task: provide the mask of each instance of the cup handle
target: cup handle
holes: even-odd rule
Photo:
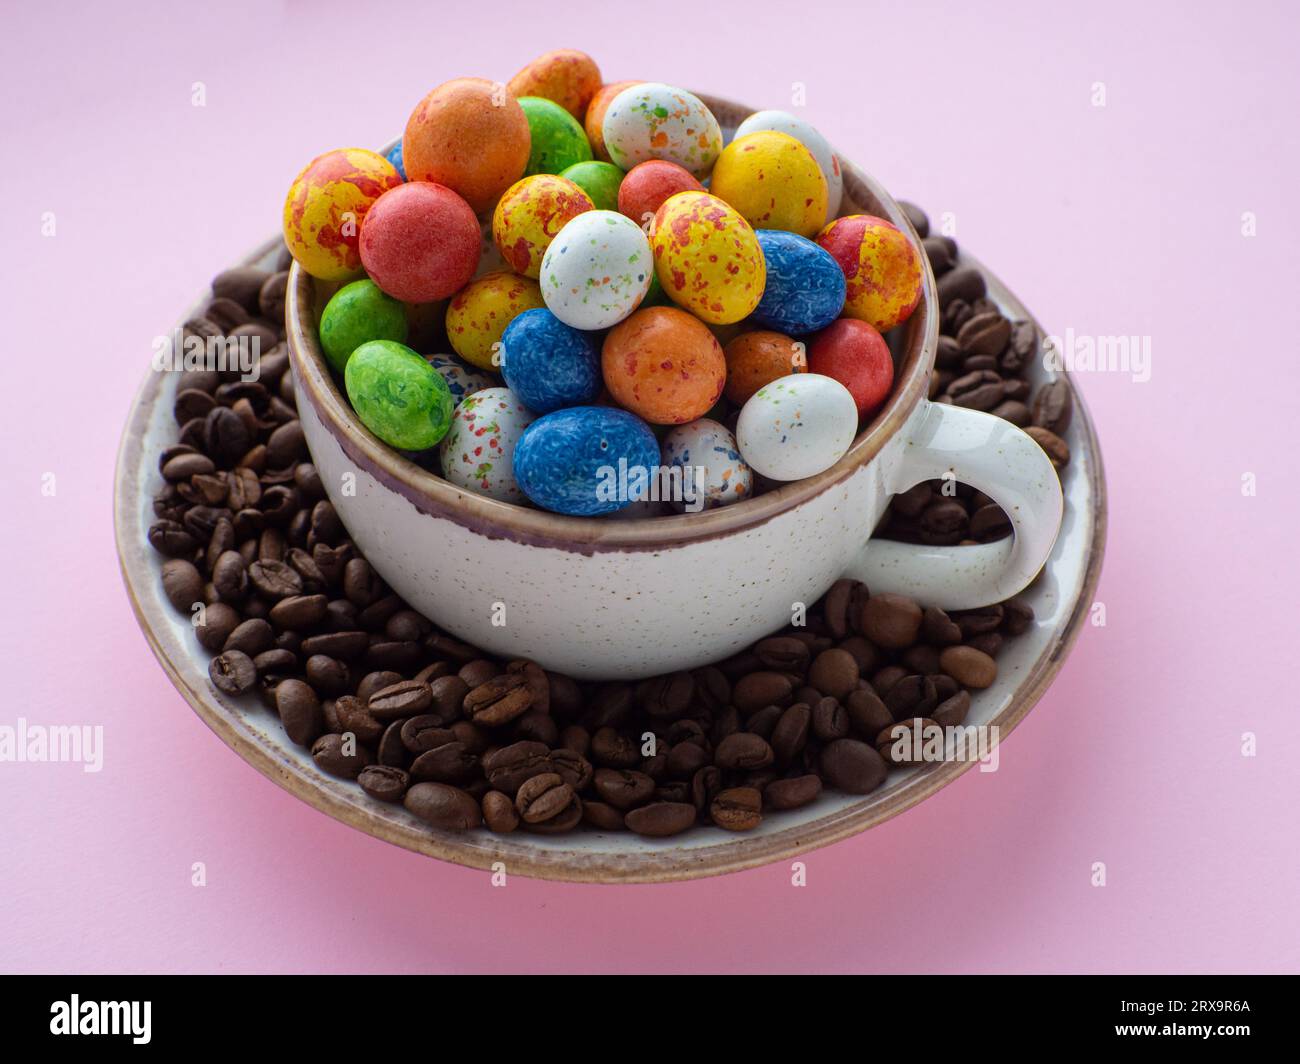
[[[1063,499],[1057,472],[1039,445],[1018,427],[988,413],[944,404],[931,403],[906,443],[902,460],[885,486],[894,495],[922,482],[950,475],[991,497],[1010,517],[1014,536],[990,544],[934,547],[879,539],[870,541],[844,575],[864,581],[872,591],[897,592],[945,609],[970,609],[995,604],[1015,595],[1035,578],[1050,554],[1062,521]]]

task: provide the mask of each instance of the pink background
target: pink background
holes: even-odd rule
[[[619,20],[549,14],[557,5],[227,3],[183,13],[180,5],[39,4],[0,34],[6,330],[3,495],[2,723],[103,723],[106,767],[1,764],[0,969],[27,971],[1110,971],[1298,970],[1300,848],[1296,847],[1295,549],[1296,299],[1296,10],[1286,4],[1140,4],[912,4],[674,3],[628,6]],[[118,576],[109,518],[114,449],[150,347],[216,270],[276,230],[284,189],[305,161],[328,147],[385,142],[428,88],[461,73],[505,79],[537,52],[567,45],[591,51],[610,80],[647,76],[788,109],[792,81],[807,85],[806,117],[898,195],[957,218],[957,237],[1003,276],[1052,331],[1152,337],[1152,380],[1096,372],[1082,378],[1110,472],[1111,532],[1101,592],[1109,625],[1086,630],[1056,684],[1007,744],[998,773],[972,773],[888,825],[808,856],[808,887],[795,889],[785,864],[682,886],[605,888],[514,881],[494,890],[486,874],[434,862],[380,843],[316,813],[255,773],[211,735],[170,686],[138,633]],[[190,886],[191,862],[207,863],[207,888]],[[207,108],[191,107],[192,82],[207,83]],[[1092,862],[1107,863],[1108,886],[1090,886]],[[1240,756],[1244,731],[1258,736],[1258,757]],[[1256,212],[1258,236],[1241,236],[1242,212]],[[56,213],[57,237],[40,235],[42,212]],[[41,495],[43,473],[57,474],[57,495]],[[1257,475],[1258,496],[1242,496],[1245,472]],[[1106,107],[1091,105],[1096,81],[1106,84]]]

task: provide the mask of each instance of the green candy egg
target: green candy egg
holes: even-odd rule
[[[408,318],[404,304],[385,293],[369,278],[350,283],[335,293],[327,303],[321,319],[319,331],[321,345],[331,366],[338,372],[344,372],[350,356],[356,348],[369,341],[382,340],[405,342],[408,335]]]
[[[592,200],[596,209],[618,212],[618,193],[624,174],[620,168],[608,162],[589,160],[572,165],[565,169],[560,176],[572,181],[584,190]]]
[[[454,404],[448,384],[433,366],[413,350],[398,342],[387,340],[376,340],[361,344],[350,355],[344,373],[345,389],[353,408],[365,426],[385,443],[402,450],[417,451],[428,449],[439,443],[450,427]]]
[[[577,163],[591,160],[593,156],[591,148],[581,124],[559,104],[541,97],[521,97],[518,101],[526,116],[531,136],[531,150],[525,174],[532,175],[541,173],[558,174]]]

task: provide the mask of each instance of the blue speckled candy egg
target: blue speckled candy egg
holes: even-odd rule
[[[641,498],[649,490],[651,478],[657,475],[660,456],[657,440],[647,425],[628,411],[607,407],[581,406],[557,410],[538,419],[525,430],[515,449],[513,465],[517,485],[536,505],[554,512],[576,516],[596,516],[613,512]]]
[[[446,382],[452,395],[454,402],[458,404],[469,395],[481,390],[496,386],[499,382],[487,373],[473,368],[452,355],[436,354],[426,356],[426,360],[436,369]]]
[[[752,322],[789,335],[807,334],[824,328],[841,315],[846,295],[846,277],[831,254],[814,242],[791,232],[759,229],[756,233],[767,267],[767,280],[762,297],[750,317]]]
[[[741,457],[735,437],[725,426],[710,418],[701,418],[675,428],[667,434],[661,445],[665,495],[677,510],[691,512],[725,505],[749,498],[753,489],[753,473]]]
[[[755,472],[774,481],[793,481],[816,475],[833,466],[852,446],[858,423],[857,405],[848,389],[838,381],[823,375],[804,373],[779,378],[759,389],[744,405],[737,420],[736,436],[741,454]]]
[[[391,149],[386,154],[386,158],[394,167],[404,182],[408,180],[407,176],[404,169],[403,154],[403,144],[400,138]]]
[[[591,335],[564,324],[548,309],[532,309],[524,312],[512,320],[502,336],[501,367],[507,384],[529,409],[540,415],[566,407],[589,403],[599,392],[602,379],[599,354]]]

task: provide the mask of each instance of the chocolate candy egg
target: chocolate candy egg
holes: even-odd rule
[[[610,104],[623,90],[641,83],[634,80],[625,80],[601,86],[588,105],[584,119],[584,130],[587,136],[595,158],[604,161],[610,161],[603,137],[603,120]]]
[[[725,388],[726,399],[741,406],[761,387],[782,377],[806,371],[806,355],[803,346],[788,335],[768,330],[755,330],[740,334],[727,343],[724,349],[727,373]]]
[[[321,346],[331,366],[338,372],[343,372],[350,355],[361,344],[374,340],[391,340],[402,344],[407,340],[409,328],[406,305],[384,293],[371,279],[363,279],[344,286],[329,299],[321,318],[319,332]]]
[[[527,310],[515,318],[502,336],[501,367],[506,383],[531,411],[542,414],[564,407],[588,403],[595,398],[601,387],[600,363],[595,344],[588,334],[564,324],[547,309]]]
[[[312,276],[327,281],[343,280],[356,276],[362,267],[358,246],[363,220],[374,203],[386,192],[402,184],[401,176],[389,161],[377,153],[363,149],[351,148],[327,152],[313,160],[297,175],[286,196],[283,212],[283,232],[286,245],[293,258]]]
[[[542,97],[557,103],[579,121],[583,119],[589,103],[602,84],[600,71],[594,60],[588,54],[572,49],[562,49],[549,51],[531,62],[511,79],[506,88],[517,98],[528,97]]]
[[[777,110],[764,110],[751,115],[740,124],[735,133],[736,140],[751,133],[767,130],[777,131],[793,137],[805,146],[816,160],[827,182],[828,189],[827,210],[825,220],[828,224],[838,213],[841,205],[843,190],[843,175],[838,158],[823,135],[807,122],[789,113]]]
[[[772,480],[789,481],[813,476],[831,467],[847,452],[856,434],[858,421],[857,407],[851,394],[841,383],[826,376],[808,373],[781,378],[761,388],[746,402],[739,415],[736,432],[740,453],[753,471]]]
[[[361,261],[373,281],[391,296],[412,303],[431,302],[449,297],[472,278],[480,258],[481,234],[476,217],[466,202],[447,187],[426,181],[411,181],[391,189],[374,204],[363,222],[359,245]]]
[[[593,330],[605,329],[627,318],[637,308],[648,291],[654,266],[647,236],[636,223],[616,212],[596,210],[581,214],[565,225],[548,247],[543,260],[540,282],[545,305],[560,321],[576,329]]]
[[[734,208],[710,193],[690,191],[671,196],[657,211],[651,241],[657,275],[668,297],[707,323],[726,324],[737,322],[748,316],[760,302],[766,282],[766,270],[762,251],[752,227]]]
[[[544,305],[537,282],[510,272],[497,272],[474,280],[457,294],[448,305],[446,317],[446,333],[455,353],[479,369],[496,370],[500,360],[494,358],[496,346],[500,341],[505,329],[518,314]]]
[[[514,476],[513,457],[518,441],[534,416],[507,387],[491,387],[473,392],[457,405],[448,433],[441,445],[439,454],[444,478],[457,486],[504,502],[521,504],[527,501]]]
[[[814,339],[808,353],[808,369],[813,373],[831,377],[843,384],[853,396],[860,416],[874,412],[888,396],[893,384],[894,368],[890,350],[880,333],[869,323],[850,318],[843,318],[834,322]]]
[[[362,422],[375,436],[392,446],[406,451],[419,451],[435,446],[447,432],[453,412],[453,402],[447,384],[434,368],[413,350],[397,342],[378,340],[363,344],[352,352],[344,372],[345,389],[353,408]]]
[[[847,285],[844,315],[865,321],[884,333],[907,319],[918,305],[922,289],[923,274],[920,256],[906,235],[888,221],[870,215],[851,215],[832,222],[817,237],[817,243],[830,253],[845,274]]]
[[[806,237],[814,236],[824,226],[828,193],[826,181],[815,159],[806,147],[789,135],[774,131],[760,131],[736,139],[722,151],[712,173],[709,191],[733,206],[756,228],[790,231]]]
[[[608,210],[617,210],[620,187],[624,176],[623,172],[611,163],[597,160],[587,160],[566,168],[560,176],[569,180],[583,189],[597,209]]]
[[[591,149],[582,126],[569,112],[553,101],[539,97],[524,97],[518,101],[528,121],[531,146],[525,174],[557,174],[576,163],[592,159]]]
[[[756,235],[765,260],[767,276],[764,292],[751,317],[756,324],[794,335],[807,334],[824,328],[840,316],[846,297],[846,279],[836,260],[822,247],[810,240],[789,232],[759,229]]]
[[[618,210],[642,226],[650,221],[663,203],[672,196],[682,191],[703,191],[703,186],[690,172],[673,162],[655,159],[638,164],[629,171],[619,187]]]
[[[646,496],[659,465],[659,445],[646,423],[627,411],[608,407],[580,406],[559,410],[539,418],[526,428],[514,452],[514,474],[521,489],[535,504],[553,512],[577,516],[592,516],[611,513]]]
[[[707,326],[694,317],[675,307],[653,307],[640,310],[609,332],[602,347],[602,370],[605,384],[613,400],[650,423],[672,425],[683,424],[701,416],[715,404],[722,393],[727,368],[721,347]]]
[[[486,213],[509,186],[524,175],[530,152],[529,124],[517,100],[502,85],[479,78],[458,78],[436,87],[416,107],[408,120],[403,139],[403,161],[408,180],[437,182],[460,194],[477,214]]]
[[[722,149],[722,133],[716,118],[700,99],[685,90],[661,83],[648,82],[634,85],[624,90],[608,105],[602,125],[603,141],[612,161],[626,171],[648,159],[664,159],[679,164],[699,178],[709,174]]]
[[[426,356],[426,360],[437,370],[447,384],[454,402],[458,404],[471,394],[497,385],[497,380],[488,374],[471,368],[453,356],[437,354]]]
[[[543,255],[553,239],[568,221],[582,213],[593,209],[592,200],[578,185],[562,177],[551,174],[538,174],[524,178],[512,186],[502,197],[494,210],[492,228],[494,241],[504,260],[516,273],[536,279],[540,274]]]
[[[734,435],[716,420],[701,418],[670,431],[661,443],[661,458],[666,496],[679,511],[695,512],[700,509],[718,507],[749,498],[753,490],[753,472],[741,457]]]

